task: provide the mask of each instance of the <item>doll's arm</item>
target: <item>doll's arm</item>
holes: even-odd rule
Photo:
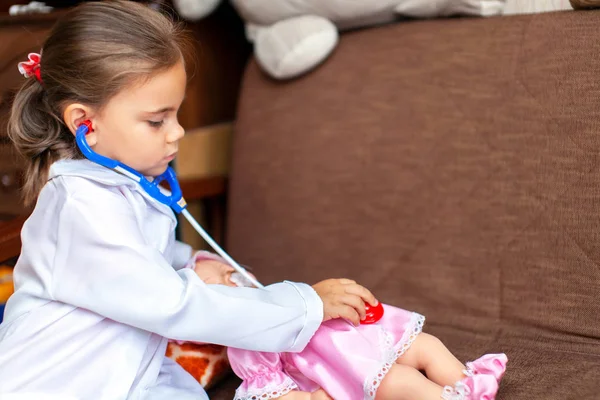
[[[293,391],[298,390],[296,383],[284,372],[283,367],[279,353],[270,353],[228,348],[228,357],[233,370],[238,377],[243,380],[236,392],[235,400],[249,400],[254,398],[267,399],[277,399]]]
[[[270,400],[278,399],[283,400],[327,400],[331,399],[323,390],[319,390],[313,393],[301,391],[293,380],[288,376],[283,367],[282,361],[279,353],[272,353],[258,352],[229,348],[228,351],[228,357],[233,370],[239,378],[244,380],[236,392],[235,400],[249,400],[253,399]]]

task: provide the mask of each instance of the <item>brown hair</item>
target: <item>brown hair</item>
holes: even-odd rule
[[[73,136],[62,119],[63,109],[70,103],[77,102],[99,110],[114,96],[123,89],[174,66],[188,55],[190,48],[188,38],[180,26],[164,15],[144,5],[129,1],[85,2],[73,9],[56,23],[42,48],[41,67],[41,83],[34,78],[28,78],[14,98],[8,128],[9,135],[18,150],[27,160],[23,193],[26,205],[34,202],[48,178],[48,172],[51,164],[60,159],[74,159],[83,157],[77,147]]]

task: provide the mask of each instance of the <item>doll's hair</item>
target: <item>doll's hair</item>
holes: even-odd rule
[[[40,81],[31,78],[26,80],[15,96],[8,125],[8,134],[19,152],[27,160],[22,194],[26,205],[33,203],[47,180],[50,165],[60,159],[77,159],[83,157],[76,145],[74,136],[65,124],[62,116],[66,106],[74,102],[83,104],[100,111],[111,98],[124,89],[143,82],[189,58],[191,48],[189,38],[180,25],[168,17],[140,3],[129,1],[84,2],[71,10],[56,23],[42,47],[40,67]]]

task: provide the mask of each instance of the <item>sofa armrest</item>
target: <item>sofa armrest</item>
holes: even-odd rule
[[[570,2],[573,8],[577,10],[578,9],[589,9],[600,8],[600,0],[570,0]]]

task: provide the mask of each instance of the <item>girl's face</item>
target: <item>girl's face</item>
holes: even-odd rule
[[[98,153],[124,163],[147,176],[157,176],[164,172],[177,153],[178,142],[184,135],[184,130],[177,120],[177,113],[184,98],[187,80],[184,65],[180,62],[172,68],[156,75],[142,84],[125,89],[109,100],[101,112],[94,117],[92,123],[97,142],[91,146]]]

